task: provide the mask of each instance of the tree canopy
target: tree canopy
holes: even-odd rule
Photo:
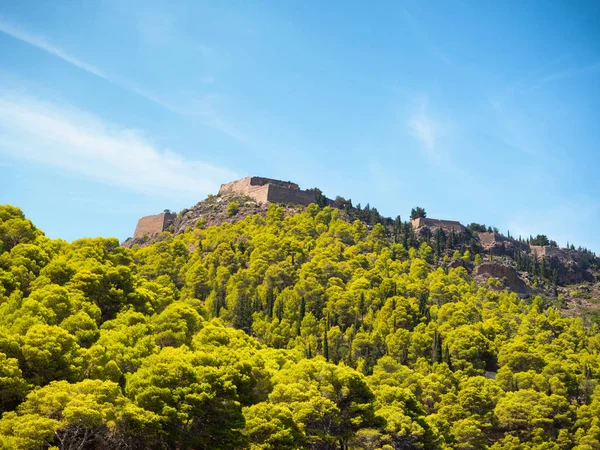
[[[342,220],[343,211],[313,204],[295,215],[285,215],[281,206],[271,205],[266,216],[250,215],[237,222],[191,229],[177,236],[167,233],[151,246],[124,248],[113,238],[80,239],[70,243],[45,237],[15,206],[0,207],[0,449],[146,449],[460,449],[581,450],[600,449],[600,339],[597,326],[560,313],[549,298],[522,299],[510,291],[477,285],[465,267],[472,255],[462,250],[455,257],[465,262],[452,268],[438,264],[444,256],[425,242],[404,241],[380,223]]]
[[[416,207],[411,209],[410,219],[413,220],[419,218],[425,218],[426,216],[426,212],[424,208],[420,207]]]

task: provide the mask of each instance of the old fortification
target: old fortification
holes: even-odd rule
[[[547,246],[529,245],[531,250],[532,254],[536,255],[537,258],[550,257],[554,257],[563,258],[569,256],[569,251],[565,249],[564,250],[557,247]]]
[[[219,192],[220,195],[233,194],[250,197],[260,203],[272,202],[297,204],[306,206],[316,201],[315,193],[311,191],[301,190],[297,184],[289,182],[260,177],[246,177],[246,178],[221,185]]]
[[[467,228],[457,221],[446,220],[442,220],[429,218],[416,218],[411,221],[412,226],[415,230],[423,227],[436,228],[441,228],[447,231],[463,232]]]
[[[166,230],[173,222],[176,217],[176,213],[163,213],[159,214],[146,216],[139,219],[133,237],[135,239],[140,239],[145,236],[150,237]]]
[[[516,251],[529,252],[528,245],[511,238],[507,237],[495,232],[478,232],[477,234],[483,250],[487,253],[499,256],[505,255],[514,257]]]

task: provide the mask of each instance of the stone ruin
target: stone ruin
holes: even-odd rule
[[[477,235],[481,244],[482,248],[486,253],[490,253],[496,256],[509,256],[514,258],[517,251],[519,251],[528,253],[530,250],[528,244],[519,241],[496,232],[489,232],[478,232]]]
[[[159,214],[146,216],[139,219],[133,236],[134,239],[140,239],[145,236],[149,237],[158,234],[167,230],[170,225],[172,225],[177,216],[175,213],[166,212]]]
[[[261,177],[253,176],[220,185],[219,196],[239,196],[250,197],[259,204],[264,204],[272,202],[306,206],[317,201],[315,192],[307,190],[301,190],[296,183]],[[177,214],[165,211],[165,213],[146,216],[139,219],[133,236],[133,240],[139,240],[145,237],[152,237],[165,231],[172,225],[177,226]]]
[[[316,197],[314,192],[300,189],[298,185],[295,183],[260,177],[253,176],[244,178],[230,183],[222,184],[219,190],[219,195],[234,194],[250,197],[259,203],[275,202],[280,203],[289,203],[307,206],[312,203],[316,203]]]
[[[442,220],[430,218],[415,218],[411,222],[413,229],[417,230],[423,227],[434,228],[441,228],[445,231],[454,231],[458,233],[466,231],[466,227],[457,221],[446,220]]]
[[[570,255],[570,250],[566,249],[561,249],[557,247],[547,246],[534,245],[530,244],[529,247],[531,251],[538,259],[543,258],[549,257],[568,258]]]

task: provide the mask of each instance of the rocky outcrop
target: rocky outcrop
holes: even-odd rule
[[[184,232],[189,228],[198,226],[207,227],[224,223],[234,223],[244,219],[246,217],[254,214],[265,215],[268,210],[268,204],[257,201],[252,198],[231,193],[227,193],[217,196],[211,196],[188,209],[183,209],[174,222],[174,234],[179,234]],[[234,214],[228,210],[231,201],[237,203],[237,210]],[[199,225],[196,224],[200,221]]]
[[[257,215],[266,216],[270,204],[259,202],[250,197],[238,195],[234,192],[226,192],[220,195],[211,195],[190,208],[185,209],[170,219],[168,230],[175,235],[183,233],[188,229],[197,227],[204,228],[225,223],[234,223],[242,220],[251,215]],[[154,233],[136,236],[125,241],[122,245],[126,247],[131,247],[135,245],[145,246],[167,238],[159,232],[167,230],[164,226],[161,231],[158,227]],[[279,206],[283,207],[285,217],[302,211],[304,206],[287,203]],[[229,207],[233,201],[237,206],[233,212]]]
[[[526,284],[519,276],[517,271],[513,267],[492,263],[483,263],[476,267],[474,271],[475,275],[491,277],[502,280],[505,287],[518,294],[521,296],[525,296],[529,294],[529,290]]]
[[[600,266],[600,259],[591,253],[571,249],[548,246],[540,246],[530,245],[531,255],[537,258],[538,260],[545,259],[547,267],[558,272],[558,284],[574,284],[584,282],[596,282],[595,277],[590,268]]]

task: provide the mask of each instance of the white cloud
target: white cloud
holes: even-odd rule
[[[542,77],[538,82],[531,87],[531,91],[532,90],[539,88],[548,83],[553,82],[559,81],[563,79],[572,77],[577,76],[591,74],[596,74],[600,72],[600,61],[595,61],[595,62],[585,65],[574,67],[567,68],[562,70],[551,72]]]
[[[197,116],[204,125],[220,132],[240,142],[245,142],[248,138],[235,125],[224,119],[216,111],[212,104],[208,103],[206,95],[199,107],[191,110],[180,107],[172,101],[168,101],[132,83],[114,75],[110,75],[99,68],[70,54],[66,51],[50,43],[46,38],[32,33],[14,24],[0,18],[0,31],[12,37],[53,55],[78,68],[103,79],[108,82],[133,93],[172,112],[184,116]],[[198,77],[198,83],[208,85],[214,83],[214,79],[210,77]],[[210,48],[203,44],[199,44],[199,51],[204,54],[210,53]]]
[[[45,38],[32,34],[25,30],[15,25],[0,19],[0,31],[14,38],[22,41],[40,49],[57,57],[79,68],[102,78],[106,80],[111,81],[101,70],[93,65],[79,59],[69,54],[63,50],[49,43]]]
[[[76,67],[101,78],[109,82],[139,95],[156,104],[174,112],[180,113],[180,111],[149,93],[138,87],[108,75],[99,68],[72,55],[60,48],[52,44],[45,38],[31,33],[25,30],[20,27],[0,19],[0,31],[12,37],[51,54]]]
[[[420,144],[422,149],[427,157],[433,162],[439,163],[442,156],[439,144],[441,139],[446,135],[448,127],[446,123],[442,121],[429,111],[428,102],[426,98],[420,98],[417,105],[409,115],[407,125],[412,135]]]
[[[431,151],[435,148],[439,133],[435,122],[429,117],[422,115],[411,118],[409,122],[409,127],[414,137],[421,142],[421,144]]]
[[[176,198],[187,197],[195,199],[217,191],[220,183],[236,179],[236,174],[228,170],[205,162],[190,160],[170,150],[158,148],[137,130],[112,125],[95,116],[79,110],[51,103],[45,103],[33,98],[0,92],[0,152],[37,163],[52,166],[102,182],[130,189],[142,193]]]

